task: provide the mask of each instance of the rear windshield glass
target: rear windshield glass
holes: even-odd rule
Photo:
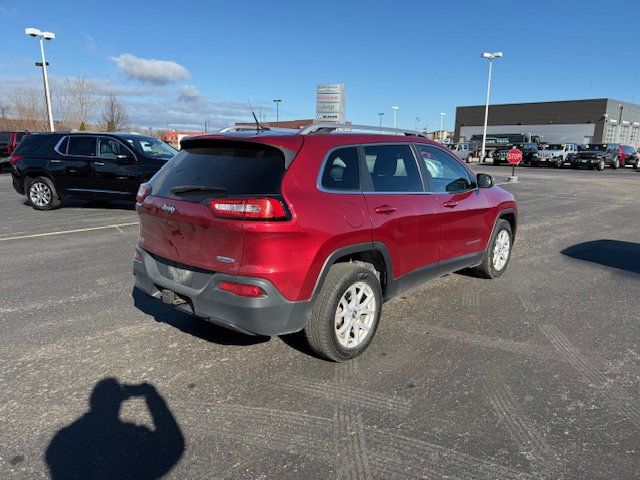
[[[26,156],[35,154],[45,143],[45,142],[52,137],[49,135],[39,135],[29,135],[23,138],[19,144],[13,154]]]
[[[164,166],[151,181],[152,195],[187,200],[200,201],[212,196],[275,195],[280,194],[280,185],[285,169],[284,155],[275,148],[261,145],[232,143],[224,145],[183,150]]]

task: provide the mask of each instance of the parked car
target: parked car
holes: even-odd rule
[[[11,157],[13,185],[18,193],[27,197],[35,209],[47,210],[59,207],[65,197],[74,197],[91,200],[134,200],[139,184],[148,180],[178,152],[157,139],[136,134],[114,133],[84,133],[55,132],[28,135],[18,146]]]
[[[449,145],[449,147],[454,153],[458,158],[467,163],[470,163],[471,159],[473,156],[473,150],[470,143],[464,142],[460,142],[462,143],[457,143]]]
[[[29,134],[29,132],[23,131],[0,131],[0,171],[6,169],[10,169],[10,157],[13,152],[24,136]]]
[[[507,163],[507,154],[511,149],[515,148],[521,151],[523,155],[521,165],[533,165],[537,160],[538,152],[539,152],[537,143],[521,143],[517,144],[509,144],[505,147],[495,151],[493,157],[493,165],[499,165],[502,163]]]
[[[624,164],[625,156],[621,145],[616,143],[602,144],[586,144],[582,146],[579,152],[572,156],[571,161],[571,168],[577,168],[586,167],[590,169],[595,169],[602,171],[607,166],[617,169]]]
[[[636,169],[638,169],[640,163],[640,159],[639,155],[637,151],[634,147],[627,145],[622,145],[623,155],[624,153],[624,159],[623,166],[631,166]]]
[[[507,267],[516,230],[517,211],[514,196],[494,184],[490,175],[473,173],[446,147],[419,136],[400,136],[396,134],[328,133],[338,127],[321,123],[293,132],[272,131],[223,133],[182,140],[182,151],[147,183],[140,186],[136,207],[140,220],[140,233],[133,264],[136,287],[151,296],[208,321],[241,332],[268,336],[303,331],[312,349],[325,358],[340,362],[355,357],[367,348],[378,326],[383,303],[425,281],[465,267],[474,267],[479,274],[492,279],[501,275]]]
[[[556,168],[562,168],[565,164],[570,165],[571,164],[570,160],[572,155],[578,152],[578,145],[573,143],[569,143],[565,144],[549,144],[538,150],[537,160],[531,166],[536,166],[539,164],[545,164],[554,166]]]

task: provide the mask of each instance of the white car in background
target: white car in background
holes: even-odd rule
[[[565,144],[549,144],[538,150],[538,154],[535,167],[538,164],[545,164],[552,165],[556,168],[561,168],[565,165],[570,165],[571,156],[578,152],[578,145],[573,143],[569,143]]]

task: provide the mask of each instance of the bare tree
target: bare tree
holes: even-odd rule
[[[11,109],[10,105],[4,102],[0,102],[0,119],[2,120],[6,120],[8,116]]]
[[[110,94],[105,101],[102,113],[101,123],[101,127],[107,131],[119,131],[128,129],[129,121],[127,113],[124,106],[119,101],[114,94]]]
[[[80,128],[88,123],[93,111],[98,103],[97,86],[94,80],[82,76],[64,80],[64,92],[60,95],[66,95],[66,99],[60,107],[68,107],[67,113],[68,121],[73,124],[75,128]]]
[[[22,127],[31,131],[43,131],[48,130],[48,121],[44,101],[43,94],[41,90],[34,87],[23,87],[12,90],[11,99],[13,109]]]

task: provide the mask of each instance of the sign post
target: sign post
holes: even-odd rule
[[[515,174],[515,166],[519,164],[522,160],[522,153],[519,149],[513,148],[507,153],[507,160],[512,166],[512,174],[507,181],[513,183],[517,182],[518,177]]]
[[[326,122],[345,123],[345,110],[346,90],[344,82],[335,84],[329,83],[317,84],[316,97],[316,120],[322,122]]]

